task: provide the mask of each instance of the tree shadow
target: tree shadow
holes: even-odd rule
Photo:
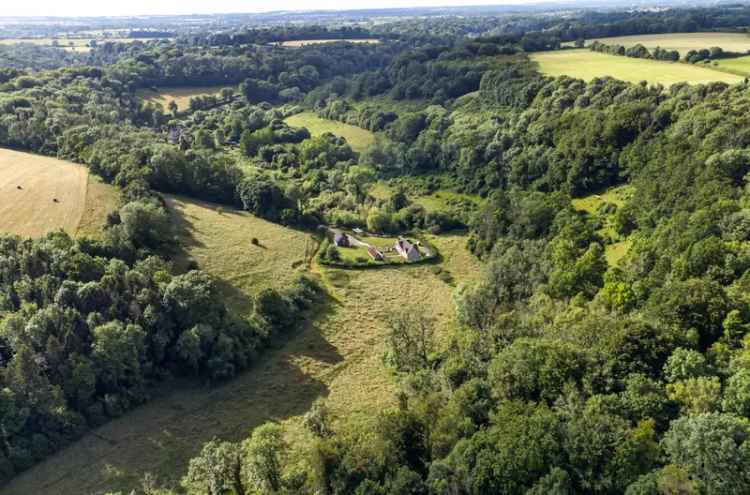
[[[248,437],[252,429],[268,421],[282,421],[305,414],[319,397],[326,397],[329,392],[328,385],[319,378],[321,369],[332,369],[345,358],[322,334],[320,328],[332,301],[329,297],[297,324],[296,328],[276,337],[253,365],[233,379],[216,386],[207,386],[204,380],[187,378],[176,379],[152,389],[150,402],[87,434],[80,440],[13,480],[2,492],[10,494],[32,493],[43,494],[96,492],[109,490],[128,492],[138,486],[145,473],[152,473],[163,483],[174,486],[186,471],[190,459],[196,456],[205,443],[214,438],[231,441],[240,441]]]

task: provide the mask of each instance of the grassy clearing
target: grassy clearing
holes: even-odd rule
[[[740,76],[694,65],[623,57],[593,52],[587,49],[577,49],[535,53],[530,58],[537,63],[541,72],[551,76],[560,76],[564,75],[589,81],[595,78],[608,76],[633,83],[644,81],[654,84],[658,83],[668,86],[683,82],[694,84],[704,84],[718,81],[733,84],[744,80]]]
[[[77,231],[85,210],[87,192],[88,172],[83,166],[43,156],[0,149],[0,232],[27,237],[39,237],[49,232],[62,229],[74,236]]]
[[[354,151],[361,152],[371,145],[375,143],[375,135],[370,131],[354,126],[340,122],[321,118],[311,112],[304,112],[290,117],[285,120],[288,125],[296,127],[304,127],[308,129],[313,136],[318,136],[327,132],[345,138]]]
[[[605,246],[605,257],[610,266],[615,266],[627,253],[632,245],[632,240],[628,239],[620,239],[613,225],[612,214],[601,212],[600,208],[606,204],[612,204],[619,208],[623,207],[631,198],[633,193],[633,188],[629,185],[624,185],[612,188],[600,194],[595,194],[580,198],[576,198],[572,200],[573,208],[579,211],[585,212],[590,215],[601,218],[602,226],[598,232],[604,237],[615,240]]]
[[[116,187],[106,184],[99,178],[89,174],[86,195],[85,208],[76,232],[76,237],[84,237],[82,236],[97,238],[101,237],[109,213],[117,210],[120,205],[120,195],[119,191]]]
[[[750,35],[742,33],[727,33],[705,32],[703,33],[678,33],[641,35],[603,38],[587,41],[587,45],[594,41],[599,41],[606,44],[618,44],[628,47],[641,44],[650,49],[660,47],[671,50],[677,50],[683,57],[689,50],[696,50],[719,47],[726,51],[741,53],[747,52],[750,48]]]
[[[224,86],[214,86],[212,87],[186,87],[160,88],[158,92],[149,89],[137,90],[136,95],[149,102],[160,104],[166,111],[171,101],[177,102],[178,111],[182,112],[189,109],[190,99],[199,96],[217,95]]]
[[[340,42],[367,44],[376,44],[380,43],[380,39],[318,39],[316,40],[297,40],[280,42],[278,45],[286,47],[300,47],[310,45],[326,44]]]
[[[477,206],[481,205],[484,199],[477,195],[465,194],[447,190],[439,190],[428,194],[413,196],[407,193],[408,198],[412,203],[420,205],[428,212],[436,212],[438,211],[447,212],[467,202]],[[374,198],[380,200],[388,200],[394,192],[393,187],[384,182],[377,182],[370,187],[368,194]]]
[[[332,295],[324,311],[286,339],[282,345],[265,353],[252,369],[221,387],[209,388],[187,381],[172,383],[153,393],[153,401],[106,425],[13,480],[2,492],[8,495],[24,494],[99,493],[109,490],[130,491],[147,471],[153,473],[164,482],[174,482],[203,443],[214,437],[233,440],[245,438],[253,427],[271,419],[281,422],[290,439],[306,436],[300,420],[316,398],[323,397],[334,414],[348,420],[367,417],[374,411],[396,406],[395,384],[382,362],[389,314],[412,307],[422,309],[435,319],[438,336],[443,343],[455,324],[452,301],[453,287],[444,281],[446,273],[459,282],[474,279],[479,271],[477,261],[465,250],[466,239],[461,236],[426,237],[444,255],[441,267],[421,265],[376,270],[342,271],[313,266],[313,276],[319,276]],[[168,198],[174,212],[185,217],[195,241],[189,251],[208,271],[229,281],[236,272],[251,271],[253,280],[272,286],[291,276],[288,262],[296,258],[303,242],[298,233],[234,212],[219,213],[214,206],[176,198]],[[260,254],[244,247],[254,234],[270,249]],[[233,286],[249,295],[257,289],[246,278],[231,279]]]
[[[252,308],[249,297],[265,288],[283,288],[296,278],[298,271],[304,267],[307,248],[310,255],[315,245],[308,234],[269,222],[247,213],[221,207],[213,204],[185,199],[168,195],[167,202],[174,217],[181,243],[188,250],[177,258],[178,267],[186,267],[189,260],[196,262],[199,268],[220,279],[231,307],[242,314],[247,314]],[[252,238],[258,239],[258,245],[253,245]]]

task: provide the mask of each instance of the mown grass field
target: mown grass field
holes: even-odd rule
[[[72,235],[76,234],[86,208],[88,170],[83,166],[47,157],[4,149],[0,149],[0,232],[27,237],[38,237],[52,231],[63,229]]]
[[[282,423],[290,440],[307,435],[300,421],[315,400],[322,397],[336,417],[355,420],[369,416],[374,411],[396,406],[394,381],[383,364],[388,316],[399,310],[423,310],[434,319],[442,343],[455,324],[452,300],[454,287],[445,282],[446,274],[458,281],[469,281],[479,273],[477,261],[465,250],[466,239],[461,236],[428,237],[444,257],[441,266],[420,265],[374,270],[331,270],[313,265],[311,275],[320,279],[331,295],[325,307],[298,331],[286,336],[276,347],[264,353],[251,369],[223,386],[211,388],[189,381],[173,382],[154,392],[152,401],[101,428],[10,482],[1,493],[9,495],[82,493],[135,489],[144,473],[151,472],[164,482],[172,482],[185,470],[189,459],[198,453],[201,444],[213,438],[236,440],[246,438],[252,428],[270,419]],[[214,206],[178,198],[168,198],[175,215],[184,216],[193,241],[189,253],[205,269],[223,279],[248,297],[265,285],[281,285],[294,271],[289,267],[304,249],[304,235],[236,212],[218,212]],[[260,253],[247,247],[255,235],[267,249]],[[235,273],[250,275],[233,279]]]
[[[668,86],[683,82],[694,84],[703,84],[720,81],[732,84],[740,82],[744,79],[737,75],[714,70],[704,67],[676,62],[666,62],[625,57],[594,52],[584,48],[579,50],[564,50],[531,54],[531,59],[537,63],[541,72],[550,76],[568,76],[589,81],[595,78],[608,76],[625,81],[636,83],[647,81],[652,84],[658,83]]]
[[[327,132],[345,138],[354,151],[361,152],[371,145],[375,143],[375,135],[371,132],[362,128],[336,121],[321,118],[312,112],[303,112],[287,118],[285,121],[288,125],[296,127],[306,127],[313,136],[318,136]]]
[[[150,102],[162,105],[166,112],[171,101],[177,102],[178,111],[184,111],[189,109],[190,99],[199,96],[217,95],[224,86],[214,86],[212,87],[188,87],[160,88],[158,92],[148,89],[137,90],[136,95],[148,102]]]
[[[298,40],[286,41],[278,43],[280,46],[289,47],[298,47],[310,45],[326,44],[340,42],[372,44],[380,43],[380,39],[318,39],[316,40]]]
[[[660,83],[667,86],[683,82],[694,84],[703,84],[720,81],[731,84],[743,81],[743,77],[705,67],[687,64],[640,59],[598,53],[585,49],[577,49],[535,53],[530,58],[537,63],[540,71],[551,76],[560,76],[564,75],[589,81],[595,78],[608,76],[633,83],[646,81],[652,84]]]
[[[641,44],[647,48],[652,49],[659,46],[665,49],[676,50],[683,56],[690,50],[696,50],[719,47],[726,51],[742,53],[750,51],[750,35],[742,33],[723,33],[706,32],[702,33],[677,33],[641,35],[601,38],[593,40],[587,40],[587,45],[594,41],[599,41],[606,44],[618,44],[628,47]]]
[[[90,175],[84,166],[48,157],[0,148],[0,233],[30,237],[39,237],[56,230],[62,229],[74,236],[100,237],[106,222],[107,215],[119,207],[119,191],[114,187],[103,183],[99,178]]]

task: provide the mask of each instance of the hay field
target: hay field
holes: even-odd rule
[[[652,84],[660,83],[667,86],[683,82],[694,84],[703,84],[720,81],[731,84],[743,81],[741,76],[694,65],[624,57],[593,52],[587,49],[577,49],[535,53],[531,55],[531,60],[537,63],[540,71],[551,76],[560,76],[564,75],[589,81],[595,78],[608,76],[633,83],[638,83],[644,80]]]
[[[148,89],[137,90],[136,95],[142,98],[146,101],[162,105],[164,110],[168,111],[168,106],[171,101],[175,101],[180,112],[189,109],[190,98],[199,96],[216,95],[226,86],[213,86],[211,87],[169,87],[160,88],[158,92]]]
[[[606,44],[618,44],[628,47],[641,44],[650,49],[660,47],[671,50],[677,50],[683,57],[689,50],[696,50],[719,47],[726,51],[742,53],[750,51],[750,35],[742,33],[725,33],[704,32],[700,33],[677,33],[641,35],[601,38],[586,41],[587,45],[596,40]]]
[[[286,47],[300,47],[310,45],[328,44],[330,43],[343,42],[365,44],[376,44],[380,43],[380,39],[328,39],[306,40],[298,40],[279,42],[278,45]]]
[[[324,133],[328,132],[345,138],[354,151],[361,152],[371,145],[375,143],[375,134],[365,129],[340,122],[321,118],[312,112],[304,112],[287,118],[285,121],[288,125],[296,127],[306,127],[313,136],[318,136]]]
[[[72,235],[76,234],[85,210],[88,179],[88,170],[83,166],[47,157],[4,149],[0,149],[0,232],[25,237],[39,237],[45,234],[62,228]]]
[[[3,495],[78,493],[97,493],[109,490],[130,491],[147,471],[153,473],[163,482],[173,482],[184,472],[188,460],[198,452],[202,443],[214,437],[233,440],[244,439],[252,428],[270,419],[281,422],[290,440],[306,435],[300,420],[316,399],[323,396],[335,416],[356,420],[396,404],[394,381],[382,362],[387,332],[386,317],[397,310],[419,307],[435,318],[439,336],[444,339],[454,324],[452,297],[454,287],[441,280],[435,266],[420,265],[374,270],[329,270],[313,265],[311,275],[320,278],[331,294],[324,308],[271,350],[266,351],[251,369],[223,386],[210,388],[185,381],[169,384],[154,393],[153,401],[100,428],[58,454],[17,477],[2,491]],[[211,273],[231,277],[235,267],[254,263],[259,276],[276,255],[288,261],[294,258],[283,245],[302,242],[298,235],[235,212],[219,214],[208,205],[170,197],[172,208],[191,217],[196,244],[190,249],[197,260],[201,252],[212,257],[201,262]],[[457,280],[470,280],[479,273],[477,262],[465,249],[466,238],[460,236],[428,237],[444,257],[441,269]],[[270,247],[264,261],[257,261],[258,252],[241,249],[254,233]],[[265,275],[266,283],[272,283],[290,275],[285,260]],[[288,239],[284,242],[262,236],[275,233]],[[213,221],[225,224],[223,228],[210,227]],[[250,226],[246,232],[232,232],[246,225]],[[254,288],[246,284],[244,291],[253,292]]]

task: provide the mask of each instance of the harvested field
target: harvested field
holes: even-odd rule
[[[52,231],[62,229],[74,236],[77,232],[86,208],[88,172],[84,166],[48,157],[4,149],[0,149],[0,220],[0,232],[25,237],[40,237]]]

